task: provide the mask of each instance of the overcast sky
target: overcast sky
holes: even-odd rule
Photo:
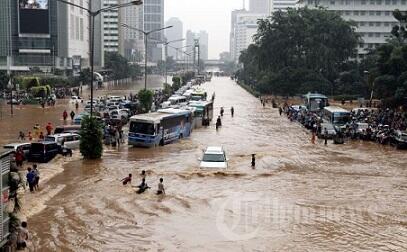
[[[229,39],[231,16],[231,11],[235,9],[241,9],[243,5],[243,0],[165,0],[165,21],[172,17],[177,17],[184,23],[184,36],[188,29],[195,31],[206,30],[209,36],[209,58],[212,59],[219,58],[219,53],[225,51],[229,51]]]

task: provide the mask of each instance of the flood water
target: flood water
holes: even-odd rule
[[[58,188],[58,192],[46,201],[44,210],[29,217],[29,226],[39,251],[407,251],[407,152],[371,143],[354,141],[342,145],[324,144],[311,145],[310,134],[298,124],[278,115],[278,110],[269,107],[263,108],[259,101],[227,78],[214,78],[203,86],[209,93],[216,92],[215,115],[223,105],[226,112],[222,120],[223,127],[217,132],[214,126],[195,130],[190,138],[163,147],[148,149],[129,147],[125,145],[118,148],[107,148],[101,161],[84,161],[78,158],[66,163],[63,171],[47,182],[46,191]],[[13,119],[13,124],[3,118],[0,122],[2,130],[2,140],[16,138],[19,129],[29,129],[29,124],[40,120],[43,124],[50,120],[55,124],[61,124],[60,119],[66,104],[62,103],[44,112],[39,108],[22,108]],[[223,145],[230,160],[228,169],[223,171],[200,170],[198,160],[207,145]],[[148,172],[147,183],[153,188],[146,193],[138,195],[133,188],[121,186],[120,179],[133,172],[135,186],[141,179],[136,175],[144,169]],[[163,177],[167,195],[162,197],[154,195],[159,177]],[[250,157],[251,153],[256,153],[256,169],[250,168]],[[233,105],[235,109],[235,117],[231,118],[229,109]],[[121,94],[122,91],[107,91]]]

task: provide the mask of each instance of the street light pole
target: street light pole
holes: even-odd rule
[[[125,28],[137,31],[143,34],[144,35],[145,51],[145,61],[144,65],[145,73],[145,86],[144,88],[146,91],[147,87],[147,65],[148,47],[148,36],[152,33],[157,32],[170,28],[174,27],[173,26],[169,26],[157,29],[152,30],[147,32],[141,29],[139,29],[135,27],[130,26],[124,23],[121,23],[121,26],[125,27]]]
[[[135,5],[139,5],[143,4],[143,0],[139,0],[131,1],[127,3],[114,5],[107,7],[99,9],[100,10],[92,11],[92,10],[65,0],[56,0],[59,2],[76,7],[85,11],[89,14],[91,18],[90,21],[91,22],[90,27],[90,53],[91,81],[90,86],[91,90],[91,94],[90,115],[92,118],[93,114],[93,93],[94,71],[94,35],[95,21],[95,17],[99,15],[100,13],[112,10],[118,9]]]
[[[168,47],[170,43],[178,42],[186,40],[184,39],[178,39],[176,40],[168,41],[164,43],[165,49],[165,83],[168,83],[167,78],[168,78],[167,67],[168,51]],[[179,48],[177,48],[171,47],[177,50],[177,52]]]

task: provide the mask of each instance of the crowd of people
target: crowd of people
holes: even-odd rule
[[[382,144],[390,143],[391,136],[396,132],[405,132],[407,128],[407,112],[400,111],[388,108],[384,109],[380,108],[358,108],[351,111],[349,117],[344,117],[338,126],[337,124],[334,128],[336,132],[336,139],[341,138],[362,139],[360,140],[376,141]],[[299,122],[312,131],[313,137],[314,140],[315,135],[321,135],[325,138],[326,132],[322,129],[321,125],[324,121],[321,113],[308,111],[304,106],[288,106],[285,102],[284,106],[279,108],[279,114],[285,113],[290,120]]]

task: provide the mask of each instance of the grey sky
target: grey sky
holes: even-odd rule
[[[171,17],[177,17],[184,23],[184,37],[186,31],[189,29],[194,31],[205,30],[208,32],[209,38],[209,58],[214,59],[219,57],[219,53],[225,51],[229,51],[229,40],[231,11],[235,9],[241,9],[243,5],[243,0],[165,0],[165,20],[167,20]]]

